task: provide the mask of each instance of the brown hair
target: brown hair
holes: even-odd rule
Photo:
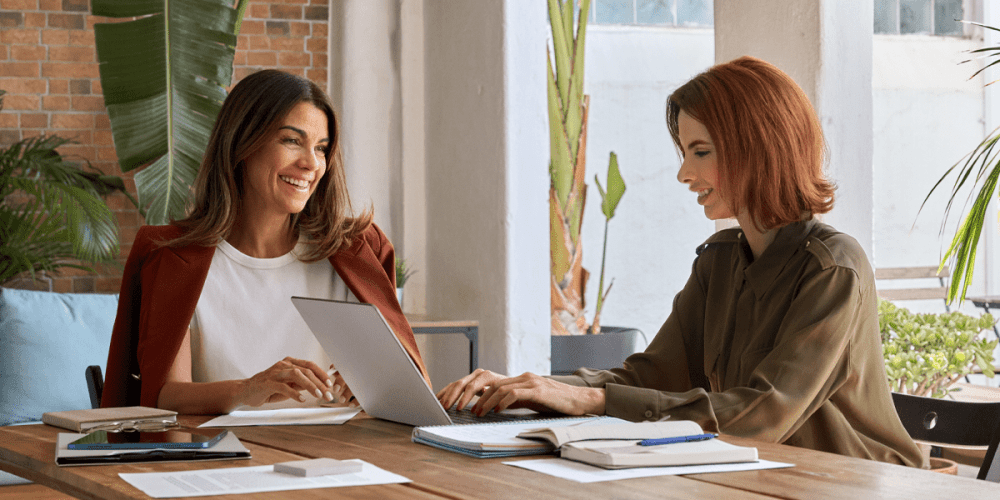
[[[681,109],[706,127],[716,148],[721,187],[733,215],[746,210],[759,229],[767,230],[801,220],[803,213],[818,214],[829,212],[833,206],[835,185],[824,177],[823,170],[826,154],[824,138],[817,115],[804,92],[791,78],[773,65],[756,58],[746,56],[713,67],[695,77],[672,93],[667,102],[667,124],[675,146],[681,150],[678,128],[678,116]]]
[[[172,223],[186,230],[183,235],[163,244],[169,246],[199,245],[215,246],[229,234],[240,211],[244,192],[245,160],[260,149],[281,124],[281,120],[299,103],[308,102],[320,109],[327,116],[330,145],[326,155],[327,169],[302,212],[291,216],[292,226],[306,239],[310,249],[301,259],[307,262],[319,261],[332,255],[343,246],[348,245],[372,223],[371,209],[354,218],[347,189],[339,138],[339,122],[327,95],[314,83],[307,79],[277,70],[263,70],[247,76],[234,87],[225,100],[212,130],[206,151],[194,185],[194,202],[187,217]]]

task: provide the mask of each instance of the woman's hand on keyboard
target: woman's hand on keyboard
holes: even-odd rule
[[[479,395],[479,399],[473,407],[472,412],[480,416],[490,411],[502,411],[508,408],[520,408],[525,407],[538,411],[554,411],[572,415],[595,414],[603,414],[605,407],[605,393],[604,388],[576,387],[530,373],[525,373],[516,377],[507,377],[488,370],[478,369],[472,373],[448,385],[436,395],[444,408],[449,408],[455,405],[460,409],[465,407],[474,396]]]

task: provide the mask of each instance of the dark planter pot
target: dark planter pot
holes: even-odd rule
[[[641,348],[640,339],[644,340],[644,336],[639,329],[625,327],[601,326],[601,335],[585,335],[551,336],[551,375],[569,375],[581,367],[600,369],[620,368],[624,359]]]

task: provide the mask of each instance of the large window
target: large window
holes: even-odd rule
[[[961,36],[965,33],[963,24],[956,20],[966,19],[962,0],[874,0],[874,34],[912,34]]]
[[[643,25],[694,27],[713,27],[713,0],[591,0],[591,23],[602,24]]]

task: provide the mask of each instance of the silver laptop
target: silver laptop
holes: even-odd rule
[[[472,415],[469,411],[445,410],[377,308],[369,304],[300,297],[292,297],[291,300],[367,414],[379,418],[415,426],[444,425],[469,422],[455,422],[452,417]],[[515,410],[510,412],[492,413],[476,421],[487,422],[501,420],[522,420],[553,417],[554,415]]]

